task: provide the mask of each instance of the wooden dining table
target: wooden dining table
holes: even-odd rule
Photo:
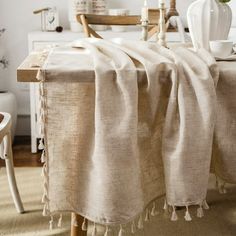
[[[40,58],[39,56],[39,52],[33,52],[33,53],[27,56],[27,57],[18,68],[17,71],[17,82],[26,82],[35,83],[39,82],[36,77],[39,69],[43,62],[42,60],[37,62],[38,58]],[[78,226],[74,225],[73,222],[71,225],[71,236],[82,236],[87,235],[87,232],[82,230],[81,226],[83,221],[83,217],[77,214],[73,213],[72,213],[71,217],[71,221],[73,221],[76,217],[77,223],[78,221]],[[232,67],[234,71],[235,69],[235,79],[236,77],[236,61],[221,61],[217,63],[220,69],[220,73],[224,75],[225,71],[231,70],[232,72]],[[33,66],[32,65],[32,61],[34,65],[35,64],[37,65]]]

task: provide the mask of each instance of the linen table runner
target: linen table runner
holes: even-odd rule
[[[135,232],[136,223],[139,229],[143,227],[143,221],[149,220],[149,215],[156,215],[157,211],[155,203],[156,199],[166,194],[166,204],[173,208],[171,220],[177,220],[175,206],[186,206],[185,220],[191,220],[189,205],[199,205],[197,216],[203,217],[202,207],[208,208],[205,201],[209,174],[216,109],[216,95],[215,88],[218,78],[218,71],[213,58],[204,50],[197,54],[187,49],[181,48],[171,51],[152,43],[123,40],[108,41],[97,39],[85,39],[74,42],[73,47],[53,49],[38,77],[41,79],[42,115],[45,151],[44,156],[45,193],[43,198],[45,215],[52,215],[59,212],[70,211],[75,212],[96,223],[112,226],[120,225],[120,236],[124,231],[123,225],[131,223],[131,231]],[[96,224],[94,224],[94,234],[96,234]]]

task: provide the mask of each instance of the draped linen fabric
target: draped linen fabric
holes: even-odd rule
[[[220,70],[220,78],[218,83],[216,92],[217,94],[217,116],[214,134],[214,141],[212,163],[212,170],[223,182],[236,184],[236,147],[235,143],[236,139],[236,101],[235,97],[236,93],[236,62],[224,63],[226,62],[218,62]]]
[[[51,51],[42,70],[42,96],[46,162],[44,167],[44,171],[46,176],[44,200],[48,214],[66,211],[75,212],[94,222],[109,225],[116,225],[128,223],[140,216],[147,206],[161,196],[166,195],[167,204],[173,206],[186,206],[187,210],[190,205],[202,205],[206,199],[207,187],[211,161],[213,136],[217,110],[216,89],[219,73],[215,60],[204,50],[197,53],[184,48],[169,50],[152,43],[123,40],[106,41],[99,39],[83,39],[73,43],[72,47],[56,48]],[[217,141],[221,131],[214,133]],[[230,155],[220,160],[222,161],[230,159]],[[229,174],[229,180],[234,173],[232,169]]]

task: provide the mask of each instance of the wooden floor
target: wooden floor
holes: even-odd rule
[[[14,141],[13,148],[14,166],[17,167],[38,167],[42,166],[40,159],[41,153],[33,154],[31,152],[30,137],[28,136],[17,136]],[[0,159],[0,167],[6,166],[4,161]]]

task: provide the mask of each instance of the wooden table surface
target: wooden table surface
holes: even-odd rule
[[[33,52],[29,55],[28,55],[21,65],[17,68],[17,81],[20,82],[39,82],[36,78],[38,71],[45,61],[41,59],[42,52]],[[169,42],[168,47],[173,48],[181,46],[188,47],[188,48],[192,46],[192,44],[188,43],[170,43]],[[137,65],[136,64],[138,72],[142,73],[143,74],[139,77],[143,77],[144,74],[146,74],[143,68],[141,68]],[[33,68],[32,65],[38,65],[38,67],[34,66]]]
[[[42,64],[42,63],[39,58],[40,56],[40,52],[34,52],[29,55],[17,69],[17,81],[20,82],[39,82],[36,78],[38,71],[38,70]],[[38,63],[39,66],[37,67],[32,67],[32,63],[34,64]]]

